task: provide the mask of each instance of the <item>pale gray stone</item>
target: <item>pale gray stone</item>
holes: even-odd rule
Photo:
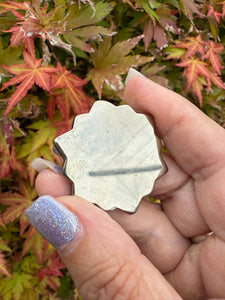
[[[88,114],[83,114],[76,117],[72,130],[56,138],[54,143],[58,151],[65,158],[64,167],[64,172],[68,178],[72,181],[75,194],[91,202],[96,204],[105,210],[109,210],[117,208],[130,212],[135,212],[142,198],[147,195],[152,191],[155,181],[161,174],[165,172],[165,166],[162,162],[158,151],[159,143],[154,133],[153,127],[145,115],[135,113],[129,105],[115,106],[106,101],[99,101],[95,102],[91,110]]]

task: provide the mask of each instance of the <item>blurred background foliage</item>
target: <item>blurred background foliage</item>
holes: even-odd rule
[[[134,67],[152,80],[186,97],[222,126],[225,127],[224,62],[225,28],[225,2],[214,0],[143,0],[131,1],[51,0],[5,1],[1,0],[0,5],[0,77],[1,81],[0,98],[0,117],[1,121],[0,140],[0,183],[1,187],[0,204],[0,298],[4,300],[11,299],[81,299],[55,249],[45,241],[27,221],[23,211],[37,198],[34,186],[35,172],[30,165],[34,157],[41,157],[61,164],[60,158],[55,155],[52,150],[54,138],[70,129],[74,118],[78,114],[87,113],[96,99],[105,99],[117,105],[123,104],[124,80],[130,67]]]

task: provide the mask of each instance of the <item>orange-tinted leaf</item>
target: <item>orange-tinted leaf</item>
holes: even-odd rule
[[[27,204],[25,203],[21,203],[19,204],[13,205],[6,209],[7,210],[3,213],[2,217],[5,224],[9,224],[7,223],[12,222],[17,218],[20,217],[22,213],[27,208]]]
[[[32,87],[34,83],[34,79],[31,73],[29,77],[29,74],[24,74],[24,75],[20,77],[20,81],[22,81],[22,82],[17,88],[13,95],[10,97],[8,101],[8,105],[4,115],[6,116],[15,105],[27,94],[28,90]]]
[[[220,60],[218,56],[219,53],[223,51],[224,47],[223,45],[218,43],[216,44],[212,41],[210,41],[207,46],[207,51],[205,55],[202,57],[205,59],[209,59],[216,73],[221,74],[221,71],[219,70],[223,69],[223,67],[220,62]]]
[[[93,102],[90,98],[86,96],[82,89],[81,89],[83,85],[87,83],[87,81],[83,80],[74,74],[70,71],[67,71],[65,67],[62,67],[59,62],[57,66],[58,71],[52,75],[54,100],[51,99],[50,101],[55,101],[64,119],[64,120],[68,120],[70,116],[71,109],[76,115],[78,114],[85,113],[89,111],[91,107]]]
[[[23,43],[24,43],[26,50],[27,48],[28,53],[29,53],[34,57],[35,57],[35,53],[34,40],[32,37],[26,37],[25,39],[24,37]]]
[[[214,72],[210,71],[210,78],[213,83],[217,86],[223,89],[225,89],[225,85],[221,78],[222,77],[217,76],[219,75]]]
[[[27,176],[26,172],[22,163],[18,158],[17,160],[16,153],[14,146],[13,145],[11,152],[9,156],[9,162],[10,166],[13,170],[17,170],[19,172],[20,176],[26,179],[27,177]]]
[[[0,216],[0,226],[1,226],[6,229],[6,227],[3,221],[2,216]]]
[[[16,205],[20,203],[22,203],[22,204],[26,202],[26,201],[21,194],[17,193],[7,192],[0,194],[0,203],[6,205]]]
[[[207,77],[211,77],[207,68],[207,64],[205,62],[201,61],[200,60],[193,57],[191,57],[186,59],[185,59],[181,62],[175,65],[182,67],[186,67],[187,69],[186,74],[188,83],[187,84],[186,90],[188,90],[195,81],[199,75],[201,75]]]
[[[26,200],[24,201],[27,201],[27,199],[30,199],[31,201],[36,198],[37,194],[35,189],[29,185],[26,181],[21,181],[23,180],[19,181],[19,188],[20,192]]]
[[[58,136],[70,130],[71,130],[73,124],[74,118],[74,117],[69,118],[71,119],[66,120],[62,119],[62,120],[56,122],[55,125],[56,126],[58,127],[57,136]]]
[[[18,30],[14,30],[11,36],[10,42],[10,46],[16,46],[20,45],[22,38],[23,40],[24,34],[22,30],[19,30],[22,28],[18,26],[14,27],[17,29],[18,27]],[[13,31],[11,30],[10,30],[11,32]]]
[[[11,168],[14,170],[18,170],[20,172],[21,176],[26,177],[26,173],[23,166],[22,162],[17,159],[15,150],[14,145],[11,145],[11,147],[8,146],[5,139],[2,135],[2,133],[0,130],[0,154],[1,152],[0,161],[0,179],[8,175]]]
[[[183,48],[187,49],[186,55],[185,57],[187,58],[197,53],[199,53],[203,56],[205,53],[205,42],[203,41],[202,40],[200,35],[196,36],[198,37],[188,37],[187,39],[188,41],[181,42],[176,44],[176,47],[179,48]]]
[[[0,7],[6,8],[4,9],[7,11],[11,11],[19,9],[22,10],[26,10],[27,8],[27,4],[28,4],[30,3],[25,1],[22,3],[20,3],[8,0],[9,1],[5,1],[8,3],[0,3]]]
[[[24,49],[23,53],[25,64],[21,64],[8,66],[2,66],[9,72],[16,75],[15,77],[11,78],[8,82],[4,84],[2,90],[11,85],[14,85],[20,83],[13,94],[9,99],[8,106],[4,114],[7,115],[12,108],[27,94],[28,90],[32,87],[34,83],[46,90],[50,91],[51,87],[50,82],[50,74],[56,69],[51,67],[42,67],[41,65],[42,59],[38,59],[38,60],[34,57],[34,53],[29,53]],[[33,47],[31,41],[29,46],[31,51]]]
[[[55,278],[59,276],[62,277],[63,275],[61,271],[59,270],[65,268],[65,266],[61,261],[59,254],[58,254],[55,250],[49,258],[48,257],[46,268],[42,268],[40,269],[38,274],[39,280],[43,280],[46,276],[48,277],[50,276],[55,277]]]
[[[54,95],[50,95],[48,99],[47,108],[48,116],[51,122],[53,122],[54,117],[55,107],[56,102],[55,97]]]
[[[220,18],[223,17],[223,14],[217,11],[215,11],[213,6],[212,5],[208,5],[209,9],[207,16],[208,17],[212,15],[213,15],[213,16],[217,22],[218,23],[220,23]]]
[[[22,236],[27,228],[30,224],[30,223],[25,215],[25,213],[23,212],[20,217],[20,236]]]
[[[28,229],[27,238],[25,242],[24,241],[23,249],[21,255],[22,258],[28,251],[33,250],[40,264],[42,265],[45,260],[46,253],[46,249],[48,244],[41,235],[37,232],[35,228],[31,226],[29,230]]]
[[[0,273],[1,273],[8,277],[12,277],[8,270],[7,271],[6,261],[2,252],[0,250]]]
[[[203,86],[199,78],[198,78],[193,82],[192,86],[193,90],[196,94],[198,98],[200,106],[202,107],[202,103],[203,99],[202,94]]]
[[[0,179],[1,179],[6,176],[9,172],[10,170],[10,166],[9,161],[7,156],[3,155],[2,156],[0,159]]]
[[[3,220],[5,224],[6,224],[13,221],[17,218],[22,216],[26,208],[27,208],[32,204],[33,200],[36,196],[36,193],[33,188],[30,187],[27,182],[20,181],[19,185],[21,194],[17,193],[10,192],[2,193],[0,196],[0,203],[4,204],[9,206],[2,215]]]

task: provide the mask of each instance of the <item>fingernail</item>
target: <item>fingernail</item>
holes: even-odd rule
[[[127,85],[129,81],[133,78],[138,76],[145,77],[145,76],[136,70],[132,68],[130,68],[128,72],[127,76],[125,80],[125,85]]]
[[[74,248],[81,239],[83,232],[81,223],[78,220],[77,216],[75,215],[63,205],[50,196],[40,196],[25,212],[25,213],[30,222],[45,239],[49,242],[56,248],[61,251],[66,248],[70,249]]]
[[[61,167],[57,165],[53,162],[40,158],[36,158],[32,161],[31,166],[32,168],[39,172],[43,171],[44,169],[49,168],[55,172],[57,173],[61,173],[62,172],[62,168]]]

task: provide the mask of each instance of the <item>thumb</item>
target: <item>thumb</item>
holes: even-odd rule
[[[156,268],[141,254],[139,249],[133,241],[114,220],[112,220],[108,214],[92,204],[80,198],[72,196],[65,196],[57,198],[57,200],[50,196],[42,196],[31,205],[26,212],[27,217],[39,232],[52,244],[57,248],[76,285],[84,299],[150,299],[181,299]]]

